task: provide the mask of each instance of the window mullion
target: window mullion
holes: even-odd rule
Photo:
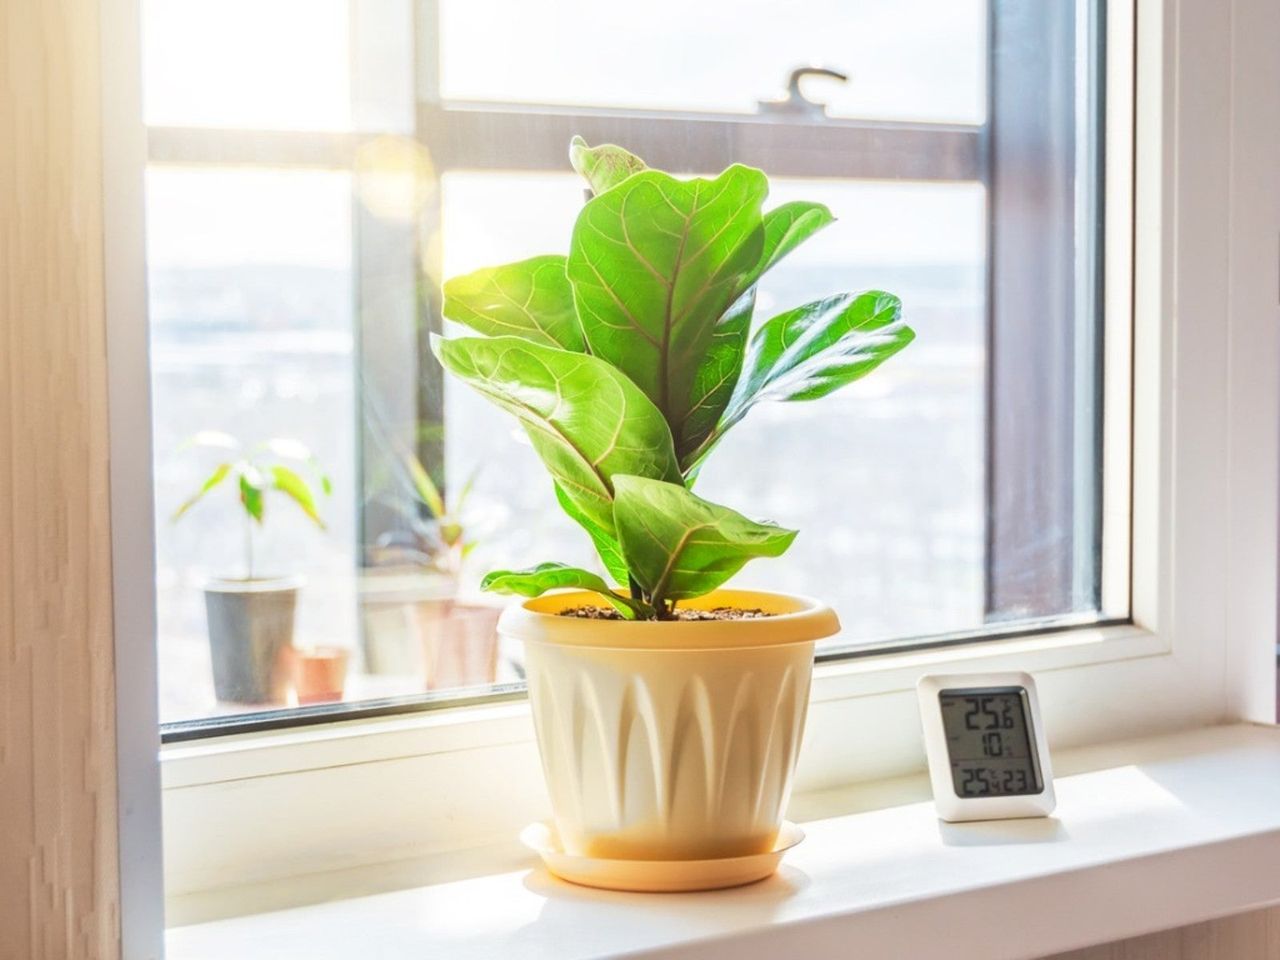
[[[1079,497],[1078,479],[1100,473],[1094,419],[1101,413],[1093,372],[1096,365],[1096,314],[1093,291],[1076,284],[1080,255],[1094,255],[1093,216],[1078,217],[1077,203],[1092,189],[1091,170],[1078,163],[1076,144],[1077,99],[1075,6],[998,0],[991,6],[990,113],[987,135],[989,226],[988,502],[986,611],[988,619],[1022,618],[1096,605],[1096,536],[1081,535],[1097,526],[1097,490],[1092,486]],[[1082,311],[1095,313],[1091,320],[1078,320]]]

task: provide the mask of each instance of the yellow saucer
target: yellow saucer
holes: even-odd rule
[[[603,859],[572,855],[563,852],[554,825],[541,821],[529,825],[520,834],[521,843],[538,853],[551,874],[569,882],[597,888],[637,892],[681,892],[719,889],[753,883],[772,875],[777,870],[784,853],[804,840],[804,832],[796,825],[788,821],[783,822],[773,849],[765,853],[729,858],[681,861],[663,861]]]

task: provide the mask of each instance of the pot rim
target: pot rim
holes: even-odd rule
[[[591,620],[558,616],[559,611],[586,603],[599,604],[599,596],[589,591],[557,591],[507,607],[498,623],[499,634],[519,640],[569,646],[614,649],[686,650],[737,649],[813,642],[839,633],[840,625],[835,611],[821,601],[806,596],[755,590],[722,589],[681,604],[703,610],[719,606],[757,607],[772,612],[772,616],[755,619],[716,621],[651,621]]]
[[[215,576],[204,581],[203,586],[204,592],[221,593],[237,593],[250,594],[276,592],[301,589],[306,580],[300,575],[289,575],[274,577],[256,577],[251,579]]]

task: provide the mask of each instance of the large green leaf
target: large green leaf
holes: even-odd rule
[[[626,373],[651,398],[670,424],[681,424],[688,410],[697,369],[710,344],[717,321],[740,294],[742,278],[758,264],[765,238],[760,209],[768,187],[762,172],[736,164],[714,179],[680,180],[655,170],[636,174],[585,204],[575,225],[566,267],[583,332],[591,352]]]
[[[760,400],[814,400],[864,376],[913,341],[915,332],[901,321],[901,302],[896,296],[878,290],[858,294],[848,293],[813,302],[771,318],[752,336],[742,372],[731,400],[714,431],[694,451],[681,458],[686,477],[696,474],[697,466],[724,434]]]
[[[488,336],[517,335],[532,342],[582,352],[586,347],[575,311],[572,293],[565,271],[565,256],[547,255],[480,270],[446,281],[443,286],[443,316]]]
[[[597,593],[627,619],[653,619],[653,609],[643,602],[614,592],[602,578],[590,571],[548,561],[534,567],[516,571],[503,570],[491,572],[482,579],[481,588],[487,591],[535,598],[550,590],[566,588],[583,589]]]
[[[741,278],[738,285],[742,292],[716,324],[710,344],[696,370],[689,407],[684,419],[674,431],[677,451],[685,468],[692,466],[691,457],[712,432],[730,401],[741,372],[755,301],[755,285],[763,275],[802,242],[834,220],[828,208],[819,203],[797,201],[782,205],[763,214],[764,238],[763,249],[755,267]]]
[[[445,339],[434,337],[431,345],[446,368],[521,421],[535,449],[564,494],[584,516],[610,535],[614,535],[612,478],[616,474],[633,474],[676,481],[680,478],[669,429],[658,410],[626,376],[599,358],[538,345],[515,337]]]
[[[571,141],[569,154],[572,166],[587,182],[593,193],[598,195],[617,185],[632,175],[647,169],[645,162],[625,149],[613,144],[606,144],[590,147],[582,137],[574,136]]]
[[[810,201],[794,201],[780,205],[764,214],[765,240],[762,255],[752,279],[753,283],[805,240],[821,229],[834,222],[834,217],[825,205]]]
[[[615,583],[624,584],[628,582],[628,572],[616,537],[587,517],[567,495],[559,483],[555,483],[554,487],[557,500],[563,511],[587,532],[605,569],[613,579]]]
[[[836,295],[795,308],[768,321],[752,337],[738,391],[729,413],[736,413],[738,404],[750,405],[759,400],[807,400],[822,397],[866,374],[914,340],[914,332],[901,321],[901,302],[897,296],[879,291]]]
[[[714,429],[730,399],[740,375],[755,304],[755,289],[751,288],[733,304],[715,326],[710,344],[697,368],[691,394],[691,404],[676,433],[676,446],[683,470],[691,465],[687,461]]]
[[[756,523],[730,509],[703,500],[681,485],[632,476],[614,477],[616,498],[614,509],[619,538],[630,572],[653,603],[699,597],[719,587],[752,558],[780,556],[790,545],[797,533],[771,524]]]

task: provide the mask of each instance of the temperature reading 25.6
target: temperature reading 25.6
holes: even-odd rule
[[[1020,686],[978,689],[945,689],[938,694],[954,788],[957,795],[963,798],[1025,795],[1040,793],[1043,789],[1033,746],[1026,693]]]

